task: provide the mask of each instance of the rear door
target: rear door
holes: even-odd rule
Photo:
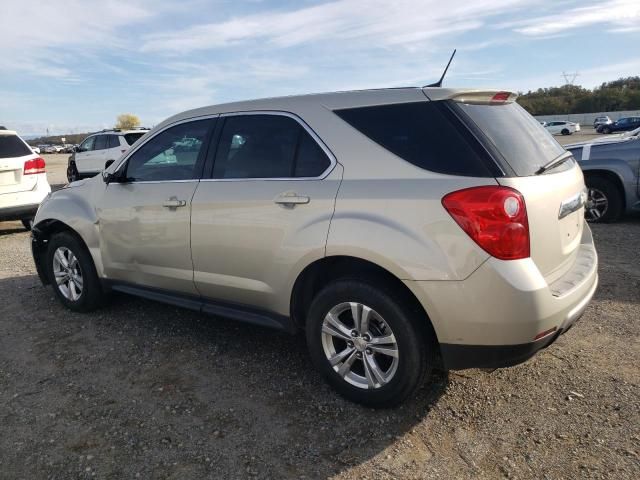
[[[324,256],[327,234],[341,177],[341,168],[315,135],[299,119],[283,114],[262,113],[225,116],[210,179],[202,179],[192,202],[191,239],[195,284],[203,297],[235,303],[248,304],[266,309],[288,313],[288,292],[296,272],[314,260]]]
[[[28,145],[19,137],[15,133],[6,131],[0,131],[0,194],[14,193],[32,190],[36,185],[38,175],[24,175],[24,164],[26,160],[37,157]]]
[[[455,107],[470,121],[508,171],[507,175],[496,178],[500,184],[514,188],[524,195],[529,220],[531,257],[547,281],[551,282],[566,272],[571,266],[579,248],[584,227],[584,181],[582,172],[573,157],[542,174],[537,173],[541,166],[567,153],[535,119],[515,102],[491,105],[482,105],[455,103]]]

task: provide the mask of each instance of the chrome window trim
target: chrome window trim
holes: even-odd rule
[[[133,150],[128,151],[122,158],[113,171],[115,173],[127,162],[132,155],[154,138],[168,129],[187,122],[234,116],[259,115],[274,115],[285,116],[291,118],[299,124],[314,140],[320,147],[329,159],[330,163],[326,170],[316,177],[263,177],[241,178],[198,178],[183,180],[172,180],[142,181],[126,183],[126,185],[137,184],[180,183],[196,181],[205,182],[227,182],[250,181],[304,181],[321,180],[327,177],[333,170],[338,162],[333,153],[316,133],[302,118],[295,114],[290,112],[277,110],[247,110],[249,111],[227,112],[186,118],[167,125],[161,130],[160,129]]]
[[[295,121],[307,132],[323,151],[328,158],[330,162],[329,166],[320,175],[313,177],[262,177],[240,178],[202,178],[201,182],[222,182],[255,181],[302,181],[321,180],[327,177],[333,170],[337,164],[337,160],[334,154],[325,144],[322,140],[301,117],[291,112],[276,110],[247,110],[249,111],[229,112],[219,114],[221,118],[235,116],[260,115],[273,115],[289,117]]]

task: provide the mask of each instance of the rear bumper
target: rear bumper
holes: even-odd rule
[[[466,279],[461,281],[431,282],[409,281],[405,282],[421,302],[428,313],[439,341],[445,367],[449,369],[480,368],[494,368],[514,365],[525,361],[569,329],[585,311],[596,290],[598,282],[597,259],[589,228],[585,225],[581,249],[571,270],[553,283],[548,285],[531,259],[504,261],[490,258]]]
[[[34,217],[37,211],[39,204],[28,204],[17,206],[0,208],[0,221],[20,220]]]

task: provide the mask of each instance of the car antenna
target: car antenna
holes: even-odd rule
[[[432,87],[441,87],[445,76],[452,61],[456,53],[456,49],[454,49],[452,54],[438,82],[424,86],[423,88]]]

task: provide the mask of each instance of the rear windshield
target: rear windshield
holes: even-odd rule
[[[19,157],[32,154],[33,152],[17,135],[4,135],[0,134],[0,158],[6,158]]]
[[[146,133],[147,132],[141,132],[139,133],[133,133],[125,134],[124,137],[128,145],[132,145],[134,143]]]
[[[563,154],[565,150],[539,122],[516,103],[510,103],[498,105],[476,105],[456,103],[457,108],[466,114],[503,157],[517,176],[527,176],[532,175],[543,165]],[[573,162],[565,162],[553,172],[571,168]]]
[[[501,171],[491,159],[486,151],[463,124],[446,102],[423,101],[419,102],[343,109],[334,111],[337,115],[363,134],[397,156],[418,167],[435,172],[460,176],[491,177],[502,175]]]

